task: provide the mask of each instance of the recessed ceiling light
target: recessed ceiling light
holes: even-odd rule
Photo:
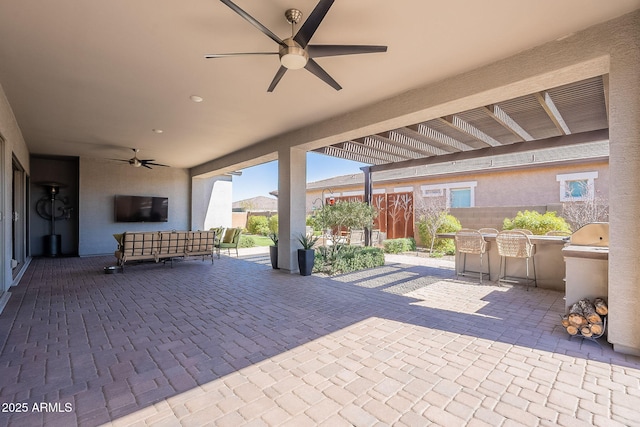
[[[159,134],[163,133],[163,130],[161,129],[152,129],[153,132]]]
[[[191,95],[190,98],[193,102],[199,103],[203,101],[204,99],[202,97],[195,95]]]

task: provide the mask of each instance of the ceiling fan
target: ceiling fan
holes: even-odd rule
[[[226,5],[255,27],[274,41],[279,45],[279,52],[259,52],[212,54],[205,55],[206,59],[250,55],[279,55],[281,65],[267,91],[272,92],[287,71],[304,68],[338,91],[343,88],[313,59],[320,57],[383,52],[387,52],[387,46],[367,45],[314,45],[309,42],[335,0],[320,0],[300,29],[295,34],[295,25],[302,20],[302,12],[296,9],[288,9],[285,13],[285,17],[292,27],[292,36],[283,40],[230,0],[220,0]]]
[[[126,160],[122,159],[111,159],[113,160],[130,163],[129,164],[134,167],[143,167],[147,168],[152,169],[149,165],[166,167],[170,167],[167,165],[156,163],[154,159],[138,159],[137,155],[140,149],[131,148],[134,153],[134,157],[130,159]]]

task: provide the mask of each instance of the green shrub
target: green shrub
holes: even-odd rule
[[[265,236],[269,234],[269,223],[268,219],[264,216],[250,216],[247,222],[247,229],[249,234],[256,234]]]
[[[556,216],[556,212],[550,211],[543,214],[536,211],[530,211],[526,210],[525,212],[518,212],[514,219],[505,218],[503,224],[503,230],[522,229],[530,230],[534,235],[543,235],[550,231],[557,230],[570,232],[570,227],[564,219]]]
[[[384,253],[380,248],[351,246],[344,246],[336,251],[330,251],[325,248],[320,248],[316,252],[314,268],[314,272],[320,272],[332,275],[332,274],[345,273],[384,265]]]
[[[279,225],[278,220],[278,216],[277,214],[272,216],[268,219],[268,224],[269,230],[271,234],[278,234]]]
[[[397,239],[389,239],[383,241],[384,252],[394,254],[416,250],[416,243],[414,238],[401,238]]]
[[[255,247],[256,245],[255,239],[253,237],[245,235],[241,235],[239,243],[239,247],[242,248],[246,248]]]
[[[442,217],[437,220],[441,222],[436,233],[453,233],[463,228],[458,220],[455,216],[443,212]],[[445,254],[450,255],[455,254],[455,243],[453,239],[446,239],[436,238],[434,243],[432,255],[439,254]],[[422,242],[429,249],[432,238],[431,230],[432,228],[425,218],[417,222],[418,232]]]

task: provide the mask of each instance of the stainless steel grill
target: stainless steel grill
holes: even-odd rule
[[[579,246],[608,247],[609,245],[609,223],[597,223],[588,224],[582,227],[572,234],[570,238],[570,245]]]

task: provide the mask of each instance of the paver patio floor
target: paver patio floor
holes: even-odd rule
[[[615,353],[608,344],[570,340],[558,321],[564,309],[563,294],[553,291],[457,280],[452,269],[398,263],[399,258],[390,258],[384,267],[333,277],[288,275],[270,268],[267,255],[246,253],[238,258],[224,256],[214,263],[191,260],[175,262],[173,267],[154,264],[131,265],[124,274],[104,275],[102,268],[113,263],[113,257],[34,259],[0,317],[0,426],[145,425],[225,426],[250,425],[284,426],[469,425],[567,425],[640,425],[640,359]]]

